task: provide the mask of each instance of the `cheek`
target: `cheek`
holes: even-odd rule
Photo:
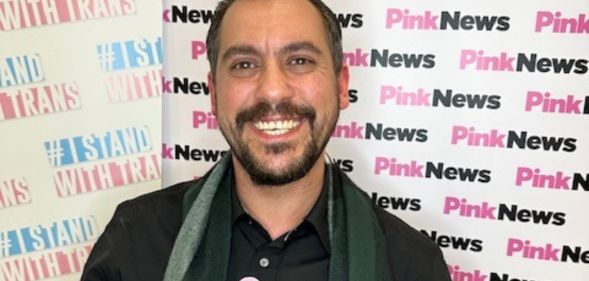
[[[251,87],[242,83],[237,83],[232,82],[228,83],[224,83],[223,85],[219,85],[218,90],[217,97],[217,108],[219,112],[217,114],[221,116],[231,117],[236,115],[241,110],[246,107],[246,105],[250,103],[251,96]]]
[[[316,108],[318,115],[322,111],[330,109],[337,105],[337,88],[335,84],[324,78],[319,79],[305,79],[298,84],[298,92],[303,93],[301,95],[305,102],[311,105]]]

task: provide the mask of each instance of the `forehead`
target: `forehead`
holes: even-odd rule
[[[327,37],[322,18],[318,10],[308,0],[237,0],[226,12],[221,25],[219,35],[221,52],[231,46],[236,45],[252,45],[261,49],[270,49],[295,42],[304,41],[311,42],[321,48],[327,48]]]

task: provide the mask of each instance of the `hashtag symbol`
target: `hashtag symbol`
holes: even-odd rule
[[[102,67],[105,71],[109,71],[112,70],[113,66],[113,62],[115,61],[115,54],[110,44],[101,44],[103,45],[98,45],[97,48],[98,57]]]
[[[45,146],[50,162],[54,167],[61,166],[61,161],[62,157],[64,154],[63,148],[61,146],[60,140],[55,140],[51,141],[45,142]]]
[[[7,236],[5,232],[0,232],[0,258],[8,257],[10,255],[11,241]]]

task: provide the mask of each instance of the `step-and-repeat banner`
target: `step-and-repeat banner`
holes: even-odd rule
[[[404,219],[433,240],[443,249],[453,280],[502,281],[587,281],[589,277],[589,3],[585,1],[367,1],[329,1],[343,27],[345,61],[351,68],[350,107],[343,112],[327,150],[344,171],[369,194],[376,204]],[[202,176],[228,147],[218,130],[216,121],[210,110],[205,39],[216,1],[164,1],[164,39],[166,61],[164,68],[163,181],[165,185]]]
[[[161,185],[161,82],[163,53],[161,3],[131,0],[0,0],[0,281],[65,280],[79,280],[81,270],[94,243],[106,225],[118,203],[146,192],[159,189]]]
[[[443,248],[453,280],[510,281],[589,281],[589,139],[589,3],[582,1],[559,3],[553,1],[495,2],[449,1],[328,1],[343,28],[345,61],[351,68],[350,107],[343,112],[327,150],[337,164],[367,191],[376,204],[409,222]],[[89,251],[119,202],[164,186],[201,176],[228,148],[210,111],[205,38],[216,1],[165,1],[161,4],[129,0],[0,0],[0,223],[0,281],[76,280]],[[160,94],[163,98],[163,132]]]

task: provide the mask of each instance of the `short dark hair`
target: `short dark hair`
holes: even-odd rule
[[[342,59],[343,55],[342,46],[342,33],[336,16],[328,6],[320,0],[308,0],[318,10],[321,15],[324,26],[327,33],[328,44],[331,54],[335,72],[337,74],[341,73],[342,65]],[[219,32],[222,21],[228,9],[236,0],[221,0],[218,4],[206,38],[207,50],[207,58],[209,62],[211,71],[214,77],[216,71],[219,48]]]

